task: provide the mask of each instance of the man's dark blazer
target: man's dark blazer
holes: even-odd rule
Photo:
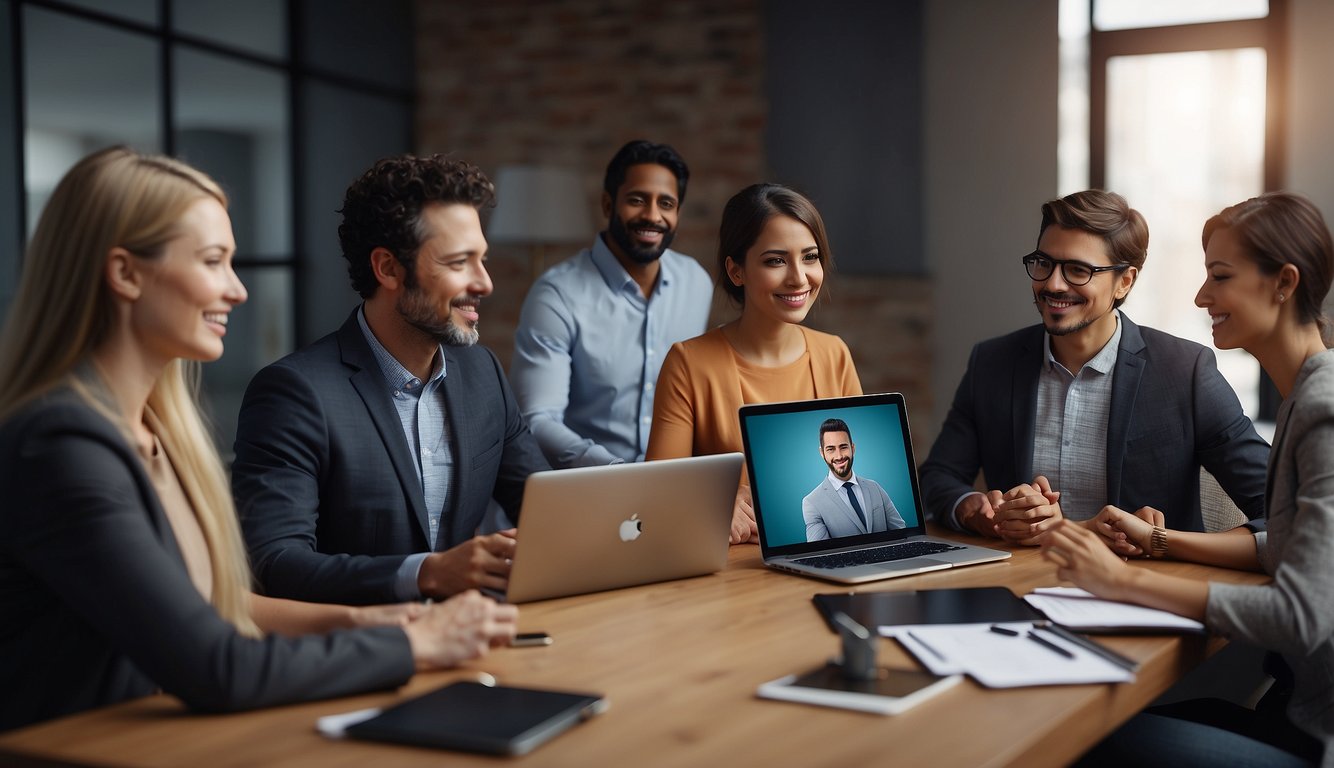
[[[473,537],[493,497],[516,522],[525,482],[531,472],[550,468],[521,415],[498,360],[485,346],[444,347],[446,416],[456,471],[451,476],[437,541],[428,541],[428,518],[421,483],[385,378],[353,312],[339,330],[263,369],[249,383],[239,417],[231,482],[253,567],[264,592],[275,597],[358,604],[393,602],[396,572],[408,554],[448,549]]]
[[[26,406],[0,426],[0,485],[6,497],[0,508],[0,688],[0,731],[165,690],[194,708],[207,711],[233,710],[341,695],[403,684],[415,670],[407,636],[399,628],[383,627],[321,636],[246,638],[219,616],[192,584],[174,534],[140,459],[116,427],[78,395],[63,388]]]
[[[1248,519],[1263,518],[1266,463],[1270,449],[1243,412],[1234,391],[1218,371],[1212,351],[1198,344],[1149,328],[1140,328],[1121,312],[1122,332],[1114,369],[1107,433],[1107,503],[1132,512],[1143,505],[1162,510],[1169,528],[1203,531],[1199,489],[1199,467],[1209,470]],[[1033,479],[1032,457],[1034,443],[1038,379],[1044,360],[1044,327],[1038,324],[976,345],[946,420],[919,475],[927,510],[939,522],[946,523],[956,501],[971,489],[980,467],[987,488],[1004,491]]]

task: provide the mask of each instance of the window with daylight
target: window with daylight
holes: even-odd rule
[[[1061,0],[1062,64],[1060,175],[1062,195],[1087,185],[1117,191],[1146,216],[1150,231],[1149,257],[1124,311],[1137,322],[1209,345],[1211,336],[1207,314],[1193,305],[1193,298],[1205,276],[1200,239],[1203,222],[1224,207],[1282,185],[1280,166],[1281,67],[1284,42],[1284,0],[1231,0],[1225,3],[1183,0]],[[1241,350],[1216,351],[1220,367],[1252,419],[1273,419],[1277,399],[1253,357]]]

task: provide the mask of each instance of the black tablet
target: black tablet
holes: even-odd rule
[[[346,736],[358,738],[421,746],[496,754],[522,755],[578,723],[607,709],[606,698],[593,694],[487,685],[470,681],[456,683],[388,708],[376,716],[346,728]]]
[[[899,625],[997,623],[1040,620],[1044,617],[1005,587],[974,587],[902,591],[815,594],[812,601],[828,625],[834,612],[841,611],[863,626],[873,629],[880,626]]]

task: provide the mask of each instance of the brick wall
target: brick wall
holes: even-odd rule
[[[669,4],[630,0],[417,0],[418,152],[450,152],[481,165],[489,174],[508,163],[544,163],[582,169],[591,221],[601,228],[600,187],[607,161],[624,142],[638,137],[672,144],[688,161],[692,174],[674,248],[697,257],[712,274],[720,210],[732,193],[767,176],[764,142],[767,114],[764,84],[764,25],[759,0],[682,0]],[[930,423],[930,283],[925,279],[836,275],[830,285],[833,301],[822,302],[810,319],[811,326],[841,335],[851,348],[866,391],[904,391],[914,424]],[[485,307],[483,339],[508,364],[519,307],[530,280],[529,253],[494,246],[489,266],[497,290]],[[735,312],[717,300],[713,317],[718,323],[732,318]],[[920,431],[915,435],[919,451],[929,444]]]

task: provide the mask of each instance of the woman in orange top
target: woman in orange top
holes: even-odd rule
[[[742,309],[739,317],[698,337],[672,345],[658,378],[651,435],[646,455],[649,460],[742,451],[742,442],[737,411],[744,404],[858,395],[862,390],[849,350],[839,337],[805,328],[801,324],[819,294],[832,259],[822,220],[813,203],[795,191],[777,184],[756,184],[739,191],[726,205],[720,227],[718,286]],[[734,510],[730,541],[734,544],[757,540],[758,534],[744,474]]]

